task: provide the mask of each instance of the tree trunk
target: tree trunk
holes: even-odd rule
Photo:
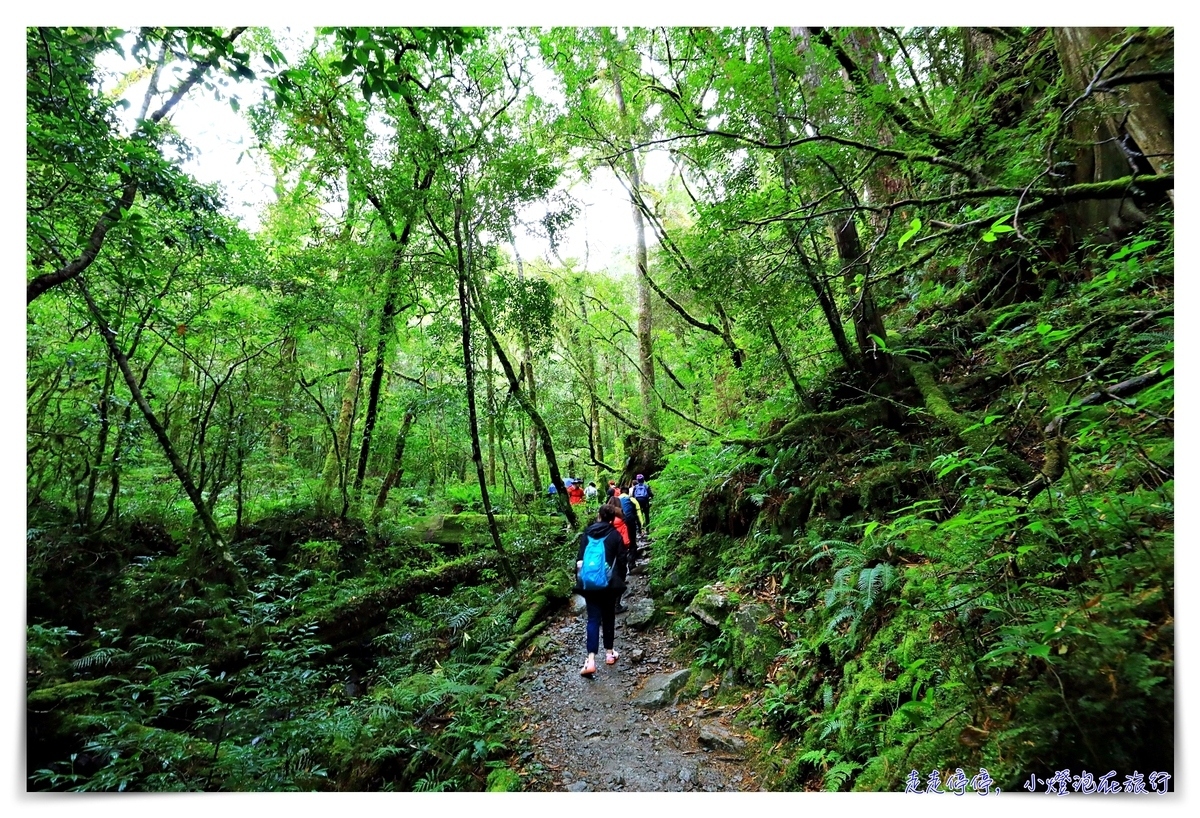
[[[332,501],[335,488],[340,489],[344,509],[348,500],[346,489],[346,469],[344,465],[348,463],[350,438],[359,386],[361,378],[363,358],[362,348],[356,350],[356,359],[345,384],[339,418],[326,459],[323,472],[323,483],[317,506],[328,512],[332,507]]]
[[[105,369],[105,378],[97,408],[99,415],[99,431],[94,465],[89,464],[86,494],[79,520],[81,525],[90,531],[93,507],[99,475],[103,465],[111,424],[109,418],[110,403],[114,379],[113,359],[111,355]]]
[[[596,398],[596,367],[595,350],[590,338],[582,339],[583,348],[584,366],[588,392],[588,421],[593,461],[597,463],[604,461],[604,452],[600,432],[599,408]],[[579,304],[581,312],[581,321],[584,326],[589,326],[585,293],[581,285],[579,296]]]
[[[280,362],[275,389],[279,404],[276,416],[272,421],[269,442],[269,449],[273,459],[280,460],[288,455],[288,439],[291,396],[295,388],[297,357],[297,342],[294,334],[289,334],[283,339],[280,352]]]
[[[492,486],[496,486],[496,408],[493,372],[493,353],[490,345],[487,346],[486,384],[487,418],[488,472],[488,483]]]
[[[881,375],[890,369],[890,359],[886,351],[887,337],[882,317],[876,308],[869,279],[871,269],[862,250],[853,214],[835,229],[836,246],[839,258],[843,265],[843,278],[847,294],[853,304],[850,311],[860,356],[868,372]],[[873,339],[872,334],[882,342],[882,347]]]
[[[654,395],[654,374],[650,288],[648,282],[648,257],[643,216],[637,202],[641,189],[640,171],[635,153],[632,149],[626,154],[631,192],[631,207],[636,236],[637,298],[638,317],[637,322],[639,376],[639,387],[642,411],[642,424],[648,435],[642,442],[641,446],[651,452],[657,452],[661,444],[658,438],[658,423]],[[626,108],[619,68],[615,59],[609,59],[618,112],[626,138],[632,143],[634,139],[634,130]]]
[[[467,280],[468,272],[464,252],[461,225],[463,213],[461,202],[455,202],[454,235],[457,253],[458,280],[457,284],[460,308],[463,354],[471,447],[483,504],[494,546],[499,554],[500,565],[514,590],[520,585],[505,553],[489,496],[479,436],[475,393],[474,364],[472,360],[471,343],[470,310]]]
[[[528,392],[528,398],[532,406],[537,407],[537,396],[534,376],[533,357],[530,339],[527,331],[523,328],[521,333],[523,354],[522,373]],[[536,425],[531,425],[529,432],[529,442],[527,452],[533,484],[536,492],[543,490],[539,471],[537,454],[539,447],[539,431]],[[517,267],[518,282],[524,287],[524,275],[523,262],[511,235],[508,240],[512,247]]]
[[[858,364],[847,340],[841,318],[829,286],[818,274],[803,248],[802,239],[792,222],[788,221],[785,226],[786,233],[796,255],[802,274],[816,295],[820,307],[830,329],[831,335],[847,369],[854,370]],[[781,143],[788,139],[786,114],[768,29],[762,28],[762,35],[768,56],[768,66],[771,79],[776,113],[777,134]],[[785,207],[790,207],[793,174],[790,155],[784,150],[780,155],[781,178],[785,196]]]
[[[1060,156],[1074,162],[1073,183],[1103,182],[1129,175],[1131,167],[1135,173],[1162,173],[1174,164],[1172,98],[1157,80],[1107,86],[1106,81],[1143,72],[1150,57],[1163,58],[1155,44],[1142,43],[1136,36],[1125,36],[1122,28],[1053,28],[1056,49],[1074,99],[1074,115],[1068,124],[1075,149]],[[1145,215],[1126,198],[1115,200],[1094,200],[1075,203],[1067,209],[1079,241],[1090,233],[1107,228],[1112,239],[1119,239],[1145,222]],[[1098,112],[1095,97],[1103,104],[1115,100],[1125,110],[1122,116]],[[1123,70],[1111,67],[1122,62]]]
[[[511,392],[538,431],[552,482],[558,490],[556,497],[558,506],[572,528],[578,527],[578,520],[569,503],[548,430],[543,419],[522,389],[520,381],[506,354],[500,344],[482,308],[478,306],[476,312],[509,382]],[[481,305],[481,299],[477,290],[474,295],[477,305]],[[539,483],[534,490],[539,493],[543,490]]]
[[[385,505],[390,491],[399,481],[403,473],[403,464],[404,452],[408,435],[415,418],[414,408],[410,406],[405,412],[403,420],[397,436],[396,443],[391,466],[384,480],[376,499],[372,515],[372,522],[376,521]]]
[[[785,371],[788,376],[798,400],[810,411],[814,408],[809,397],[800,384],[789,357],[778,336],[771,320],[764,319],[770,337],[779,355]]]

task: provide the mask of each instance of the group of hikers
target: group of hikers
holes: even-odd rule
[[[593,678],[596,671],[596,655],[599,651],[601,634],[606,652],[605,664],[615,664],[620,655],[614,647],[615,615],[627,609],[620,601],[626,589],[626,576],[636,570],[639,546],[643,544],[648,530],[650,506],[653,493],[643,474],[638,474],[628,490],[610,480],[606,500],[598,507],[595,518],[581,534],[576,563],[576,590],[586,601],[588,617],[586,635],[587,658],[580,672],[586,678]],[[592,499],[584,490],[585,501]],[[596,490],[593,482],[587,489]]]

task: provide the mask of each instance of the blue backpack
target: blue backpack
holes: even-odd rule
[[[581,587],[586,591],[591,590],[600,590],[608,587],[611,579],[615,564],[607,564],[606,559],[605,539],[589,536],[584,551],[580,576]]]
[[[649,489],[647,483],[640,483],[633,486],[632,494],[634,498],[643,498],[647,497],[649,493]]]

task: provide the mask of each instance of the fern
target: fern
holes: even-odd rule
[[[890,589],[895,582],[897,574],[895,569],[890,563],[882,562],[871,568],[864,569],[860,572],[857,585],[858,589],[864,596],[863,605],[864,609],[871,607],[880,593]]]
[[[826,772],[824,779],[824,790],[828,792],[836,792],[841,790],[843,786],[849,779],[852,774],[862,766],[859,764],[843,760],[837,763]]]
[[[826,764],[831,755],[830,751],[825,748],[818,748],[820,749],[810,750],[800,755],[797,760],[800,762],[811,764],[814,766],[822,766]],[[831,754],[836,757],[836,753]]]
[[[78,670],[85,670],[97,665],[108,666],[120,660],[130,659],[131,655],[128,651],[115,647],[100,647],[90,653],[73,661],[71,666]]]

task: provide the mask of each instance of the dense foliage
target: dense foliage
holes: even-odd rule
[[[1169,29],[755,28],[567,29],[324,28],[299,45],[266,28],[27,29],[27,786],[40,790],[519,790],[524,737],[505,709],[512,671],[569,588],[570,535],[583,521],[565,501],[564,481],[650,478],[655,487],[651,583],[696,674],[690,690],[737,700],[767,779],[778,789],[902,790],[910,774],[985,769],[1004,790],[1059,773],[1174,773],[1173,31]],[[182,170],[196,149],[171,120],[176,109],[218,103],[245,117],[274,190],[253,231],[230,216],[220,192]],[[629,206],[628,258],[599,270],[573,239],[583,215],[572,186],[615,178]],[[738,606],[718,627],[681,614],[696,595],[717,587]],[[523,258],[517,236],[540,236],[547,251]]]

